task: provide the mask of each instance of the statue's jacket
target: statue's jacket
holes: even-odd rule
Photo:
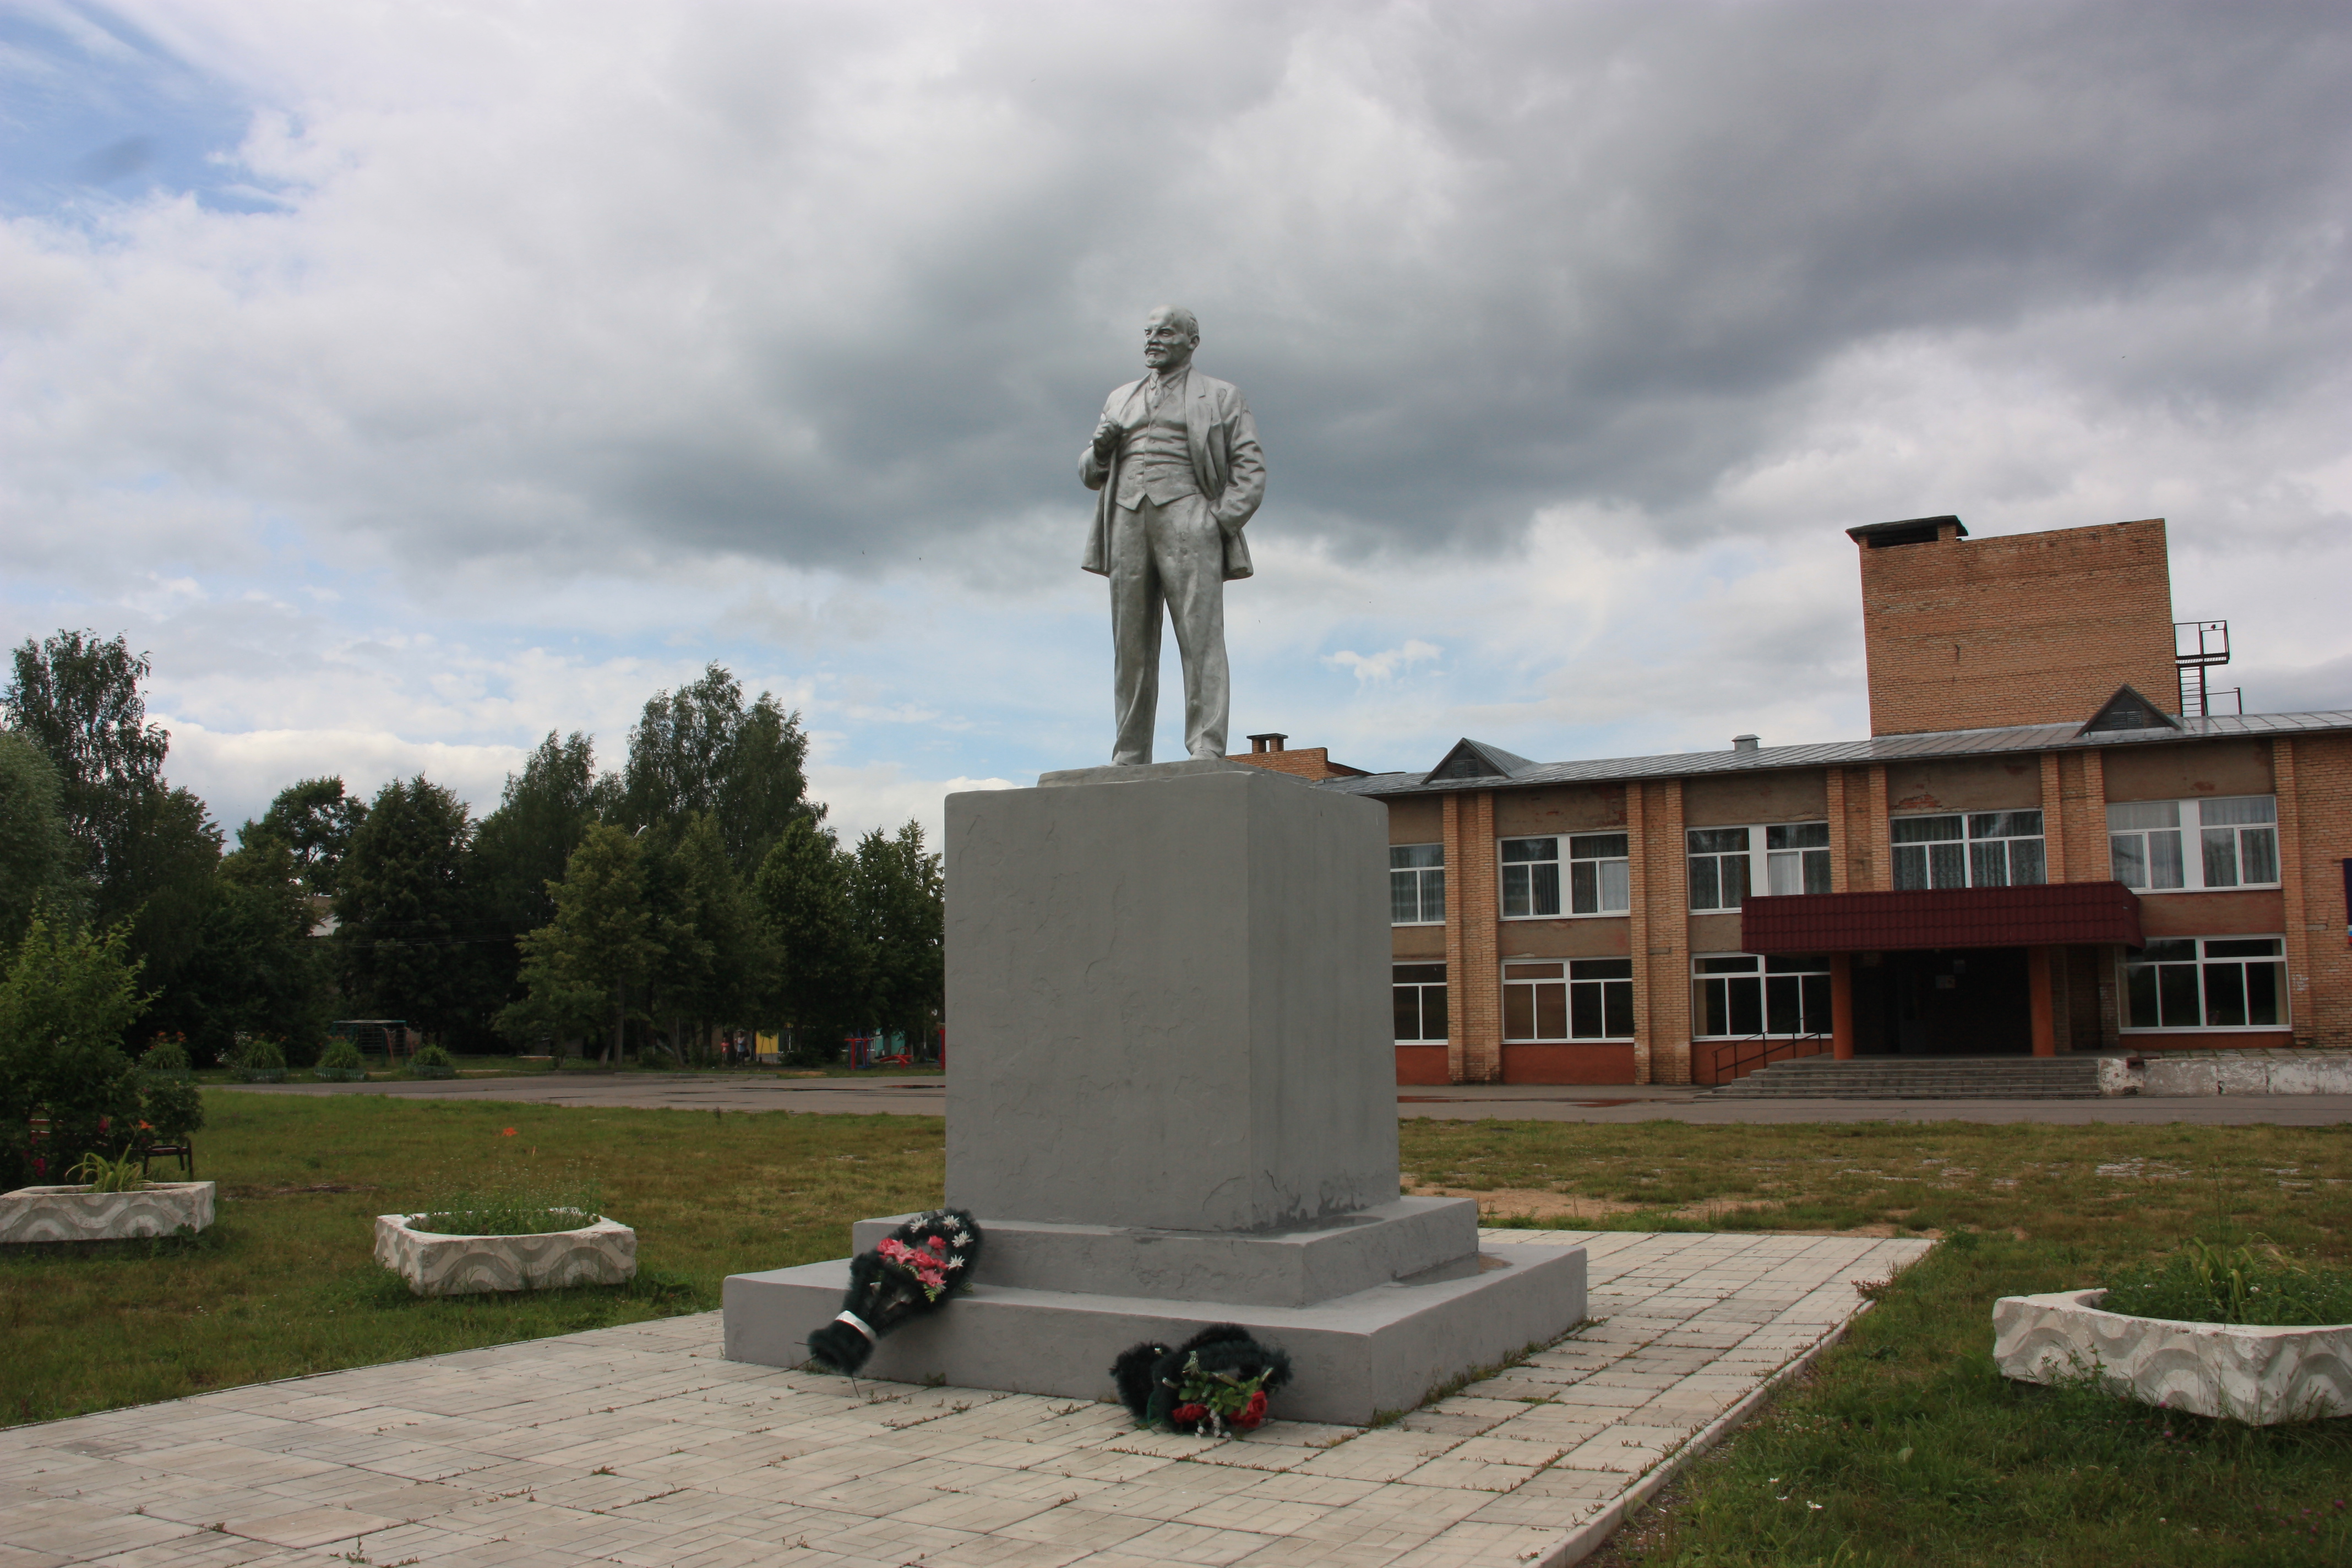
[[[1240,392],[1231,384],[1203,374],[1195,367],[1188,372],[1185,421],[1195,480],[1223,535],[1223,580],[1250,577],[1255,570],[1242,531],[1263,500],[1265,468],[1253,417]],[[1082,564],[1085,571],[1108,575],[1110,568],[1111,514],[1118,489],[1118,452],[1108,463],[1097,459],[1090,443],[1082,455],[1080,477],[1086,487],[1097,492],[1097,510]],[[1139,392],[1145,382],[1141,377],[1111,392],[1101,417],[1131,431],[1142,417]]]

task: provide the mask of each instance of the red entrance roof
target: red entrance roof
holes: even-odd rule
[[[1749,897],[1742,905],[1742,948],[1748,952],[1775,954],[2102,943],[2143,946],[2137,896],[2120,883],[2111,881],[2004,888]]]

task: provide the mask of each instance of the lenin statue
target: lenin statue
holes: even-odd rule
[[[1150,374],[1111,392],[1081,463],[1081,479],[1099,499],[1082,567],[1109,578],[1115,661],[1116,765],[1150,763],[1157,701],[1163,604],[1173,621],[1185,687],[1185,745],[1192,757],[1220,759],[1225,754],[1230,694],[1223,616],[1223,584],[1254,572],[1242,531],[1264,499],[1265,470],[1253,418],[1238,390],[1192,367],[1200,331],[1190,310],[1162,307],[1146,320],[1144,358]]]

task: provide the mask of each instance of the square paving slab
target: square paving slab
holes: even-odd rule
[[[1422,1568],[1572,1563],[1601,1543],[1633,1499],[1646,1495],[1841,1331],[1864,1303],[1854,1286],[1885,1279],[1927,1250],[1927,1241],[1748,1235],[1488,1230],[1481,1242],[1586,1247],[1592,1322],[1517,1365],[1377,1428],[1273,1421],[1246,1437],[1218,1443],[1138,1431],[1115,1405],[832,1377],[725,1361],[719,1312],[350,1371],[0,1431],[0,1567],[377,1563],[725,1568],[737,1564],[1119,1568],[1171,1563]]]

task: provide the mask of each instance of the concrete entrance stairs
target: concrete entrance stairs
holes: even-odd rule
[[[1865,1058],[1840,1062],[1825,1055],[1777,1062],[1713,1091],[1718,1097],[1862,1100],[2032,1100],[2099,1098],[2097,1057],[2087,1055],[2045,1058],[2018,1056],[1982,1058]]]

